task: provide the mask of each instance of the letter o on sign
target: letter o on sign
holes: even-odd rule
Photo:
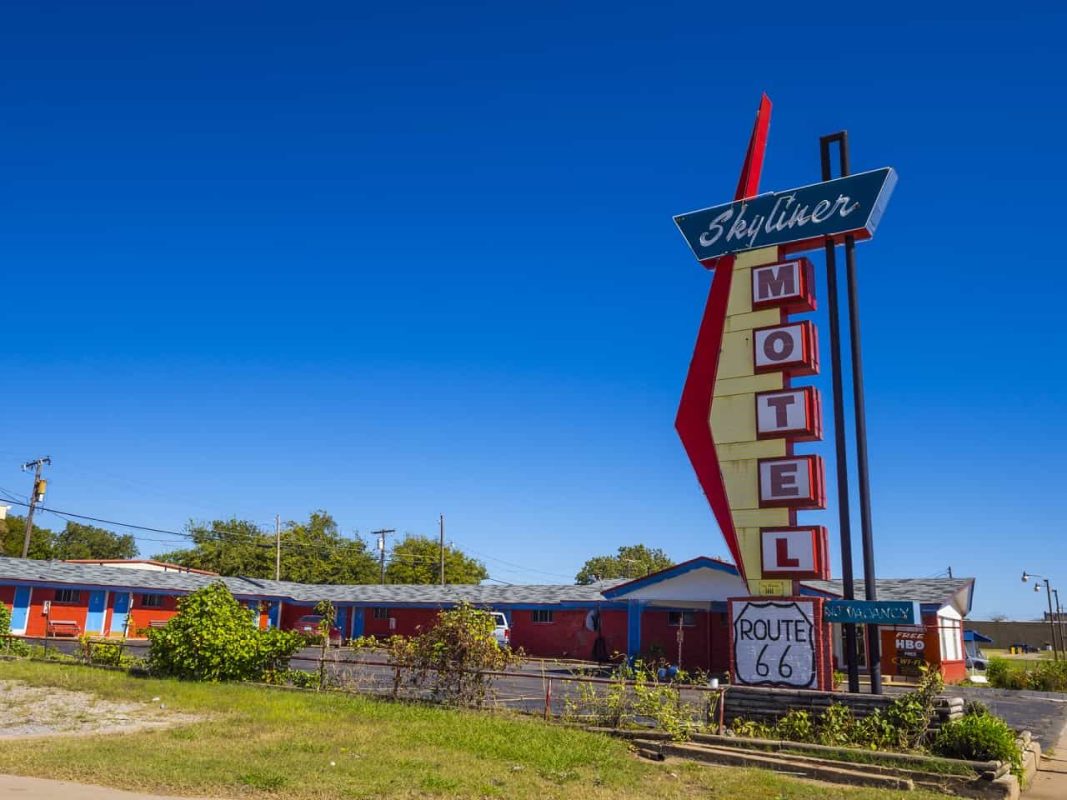
[[[768,361],[777,362],[791,360],[796,350],[794,339],[787,331],[774,331],[764,338],[762,351]]]
[[[755,329],[753,333],[754,364],[756,371],[787,370],[798,367],[812,367],[814,360],[812,342],[814,331],[809,320],[786,325]]]

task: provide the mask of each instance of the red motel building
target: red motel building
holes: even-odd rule
[[[603,581],[588,585],[322,585],[237,577],[223,577],[153,561],[109,562],[38,561],[0,557],[0,601],[12,611],[12,634],[29,638],[89,635],[133,639],[144,638],[148,629],[165,624],[176,612],[180,597],[221,580],[241,603],[255,610],[259,626],[290,629],[320,601],[330,600],[337,610],[337,625],[346,639],[367,636],[411,635],[434,624],[438,612],[464,602],[506,614],[511,630],[511,643],[531,657],[606,660],[616,654],[679,663],[683,669],[727,673],[730,661],[727,599],[747,596],[747,587],[733,564],[702,556],[635,580]],[[967,677],[961,622],[971,609],[973,578],[878,579],[878,598],[919,602],[922,613],[922,625],[881,627],[884,675],[907,678],[920,660],[939,669],[949,683]],[[842,597],[840,581],[809,581],[801,583],[801,594],[832,599]],[[833,625],[835,667],[842,663],[840,626]]]

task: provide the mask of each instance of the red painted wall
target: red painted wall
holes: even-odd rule
[[[14,601],[15,587],[13,586],[0,586],[0,601],[10,610],[12,610]]]
[[[658,646],[664,659],[673,664],[678,660],[677,626],[668,625],[668,614],[666,610],[654,609],[645,611],[642,616],[640,653],[643,658],[650,659],[654,647]],[[683,627],[682,669],[709,669],[709,622],[707,612],[694,611],[695,623],[692,627]]]
[[[597,633],[587,628],[586,624],[588,609],[553,609],[553,622],[541,623],[533,621],[534,612],[529,610],[515,610],[510,613],[511,637],[512,647],[521,648],[529,655],[537,657],[572,658],[591,659]],[[623,626],[623,638],[626,631]]]
[[[720,612],[715,611],[708,613],[710,650],[707,670],[714,673],[728,673],[730,664],[729,640],[730,632],[727,611]]]
[[[439,617],[440,609],[436,608],[415,608],[389,607],[388,612],[390,617],[376,620],[373,607],[364,607],[364,635],[370,636],[387,637],[394,634],[405,636],[412,636],[433,626]],[[389,623],[389,618],[396,620],[395,629],[390,630]]]
[[[83,634],[85,628],[90,590],[81,588],[78,602],[74,604],[55,604],[56,590],[46,588],[34,587],[31,596],[31,603],[26,632],[26,636],[45,636],[47,619],[44,613],[43,605],[44,601],[52,601],[50,619],[76,622]]]
[[[162,606],[158,608],[145,608],[144,603],[144,594],[134,592],[130,615],[130,623],[128,627],[128,633],[131,638],[143,638],[150,622],[160,620],[165,621],[174,616],[177,610],[178,596],[162,596]],[[119,635],[120,631],[115,631],[115,635]]]

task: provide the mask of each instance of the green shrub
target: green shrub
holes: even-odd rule
[[[809,742],[814,741],[816,733],[816,727],[811,714],[805,710],[793,709],[775,723],[775,731],[777,738],[799,742]]]
[[[520,660],[520,654],[498,644],[495,635],[495,621],[491,614],[464,603],[452,609],[440,611],[436,624],[409,640],[410,644],[402,646],[390,643],[391,658],[406,663],[411,682],[416,686],[428,688],[436,700],[459,706],[479,706],[484,703],[492,678],[485,673],[499,671]]]
[[[254,626],[247,610],[240,605],[224,584],[218,581],[179,600],[177,613],[164,628],[149,630],[148,635],[150,642],[147,666],[154,674],[205,681],[260,680],[266,671],[287,668],[290,656],[304,643],[300,635],[275,629],[260,630]]]
[[[878,710],[858,721],[849,706],[838,703],[832,704],[820,714],[813,716],[808,712],[796,709],[790,711],[773,724],[748,721],[739,718],[730,726],[735,735],[762,738],[774,738],[788,741],[813,742],[830,746],[858,746],[869,749],[908,750],[919,749],[925,741],[933,717],[936,699],[943,687],[943,680],[937,671],[925,671],[916,690],[896,699],[883,710]]]
[[[884,716],[886,721],[896,734],[896,741],[889,745],[895,749],[910,750],[920,747],[927,739],[929,728],[934,716],[936,699],[945,686],[940,671],[928,669],[924,666],[916,689],[894,700],[886,710]]]
[[[1012,689],[1017,690],[1027,688],[1027,674],[1025,669],[1014,666],[1005,659],[998,657],[994,657],[989,661],[986,671],[986,677],[989,684],[995,688]]]
[[[122,642],[104,641],[83,634],[79,640],[82,647],[83,657],[86,662],[93,665],[97,665],[117,667],[130,667],[136,659],[125,653]]]
[[[987,713],[969,714],[945,724],[937,734],[931,746],[932,752],[940,756],[979,761],[1000,761],[1010,763],[1013,774],[1020,775],[1022,769],[1021,754],[1015,743],[1015,733],[1002,719]]]
[[[10,634],[11,612],[4,603],[0,602],[0,652],[6,655],[21,656],[26,656],[30,653],[28,644],[20,639],[11,638]]]
[[[1026,674],[1026,688],[1038,691],[1057,692],[1067,691],[1067,661],[1042,661]]]
[[[856,721],[849,706],[842,704],[834,703],[818,716],[815,726],[816,730],[816,739],[818,743],[831,746],[847,745],[855,739],[856,731]]]
[[[763,739],[772,739],[776,738],[775,726],[771,724],[754,720],[747,720],[739,717],[733,721],[730,726],[730,731],[735,735],[741,737]]]

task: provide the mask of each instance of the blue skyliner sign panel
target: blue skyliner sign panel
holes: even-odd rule
[[[893,168],[883,168],[786,191],[770,193],[676,216],[674,220],[698,260],[708,261],[730,254],[772,246],[781,246],[789,253],[817,246],[827,237],[853,236],[858,240],[870,238],[874,233],[897,181]]]

